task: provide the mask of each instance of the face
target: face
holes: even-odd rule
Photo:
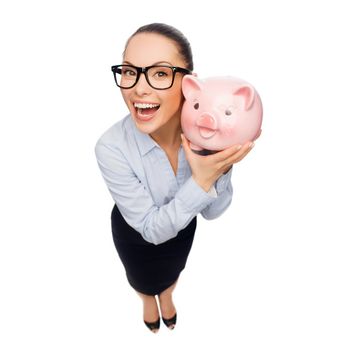
[[[136,125],[140,131],[148,134],[155,133],[159,130],[167,127],[176,117],[180,123],[181,110],[183,99],[181,83],[184,74],[176,73],[173,86],[166,90],[157,90],[151,87],[147,82],[144,74],[141,75],[136,85],[130,89],[121,89],[122,96],[130,111],[132,117]],[[171,40],[161,35],[153,33],[141,33],[134,36],[129,42],[125,51],[123,64],[128,64],[140,67],[144,67],[158,64],[182,67],[186,68],[185,63],[178,51],[176,44]],[[150,104],[156,107],[151,109],[137,107],[146,107],[141,104]]]

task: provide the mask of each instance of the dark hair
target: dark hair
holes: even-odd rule
[[[125,46],[125,50],[130,40],[136,35],[140,33],[154,33],[162,35],[174,41],[177,45],[180,54],[183,58],[186,63],[187,67],[186,68],[192,71],[193,69],[193,60],[191,47],[189,42],[185,36],[177,29],[169,25],[162,23],[153,23],[146,25],[142,26],[133,33],[127,41]]]

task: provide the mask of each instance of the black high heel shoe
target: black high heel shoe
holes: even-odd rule
[[[153,332],[154,330],[158,331],[160,327],[160,317],[157,321],[153,322],[148,322],[144,321],[145,325]]]
[[[177,317],[177,313],[175,313],[175,314],[172,318],[168,319],[166,319],[162,317],[162,319],[165,325],[171,330],[175,328]]]

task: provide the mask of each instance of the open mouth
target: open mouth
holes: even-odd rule
[[[204,127],[199,127],[199,132],[202,137],[207,139],[212,137],[216,134],[216,130]]]
[[[148,120],[152,117],[153,117],[160,107],[160,105],[158,104],[137,103],[134,103],[134,107],[135,107],[137,113],[137,117],[138,117],[143,120]]]

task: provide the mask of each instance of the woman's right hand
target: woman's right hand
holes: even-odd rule
[[[183,134],[181,134],[182,142],[187,161],[188,161],[192,171],[192,177],[204,191],[208,192],[210,188],[220,176],[231,168],[233,164],[238,162],[246,156],[254,146],[254,142],[248,142],[242,146],[240,145],[234,145],[226,149],[210,155],[205,156],[199,155],[193,152],[190,147],[189,142]]]

